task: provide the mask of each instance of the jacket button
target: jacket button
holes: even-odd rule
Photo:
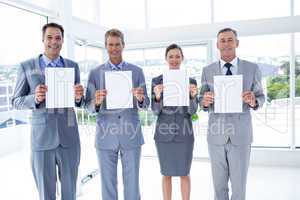
[[[119,120],[121,117],[122,116],[118,116]]]

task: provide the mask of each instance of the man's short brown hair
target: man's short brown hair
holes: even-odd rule
[[[56,28],[60,30],[63,38],[64,38],[64,29],[62,25],[55,23],[52,22],[50,23],[45,24],[42,28],[42,34],[43,38],[44,38],[47,28]]]
[[[108,30],[105,34],[105,47],[107,44],[107,38],[110,37],[118,37],[120,38],[123,45],[125,45],[124,39],[124,35],[123,34],[120,30],[116,29],[112,29]]]

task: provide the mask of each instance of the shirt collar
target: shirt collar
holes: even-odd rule
[[[237,67],[238,63],[238,58],[236,57],[230,62],[232,65],[232,67]],[[223,61],[225,60],[220,59],[220,64],[223,69],[224,65],[228,62]]]
[[[46,66],[47,66],[52,62],[53,64],[54,62],[56,66],[63,66],[63,64],[61,56],[59,56],[53,60],[52,60],[49,58],[44,54],[42,55],[42,59]]]
[[[125,66],[126,62],[125,61],[121,61],[120,63],[116,65],[114,64],[113,64],[109,59],[108,64],[110,67],[110,68],[114,70],[121,69]]]

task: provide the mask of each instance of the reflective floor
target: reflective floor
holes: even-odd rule
[[[250,166],[247,190],[247,200],[300,200],[300,168],[294,168],[270,167],[256,166]],[[8,200],[37,200],[38,198],[30,168],[30,154],[25,150],[20,152],[1,157],[0,162],[0,189],[1,199]],[[157,157],[143,157],[141,160],[140,181],[142,200],[157,200],[162,199],[161,192],[161,179]],[[204,160],[194,160],[192,166],[191,174],[192,182],[191,200],[212,200],[213,196],[211,176],[210,165],[208,161]],[[99,175],[98,175],[79,188],[79,200],[100,200],[100,184]],[[173,200],[180,200],[180,183],[178,178],[173,179]],[[119,175],[119,183],[120,199],[123,199],[122,190],[122,184],[121,173]],[[94,169],[94,163],[90,163],[90,171]],[[81,178],[85,173],[81,169]],[[121,164],[119,170],[121,172]]]

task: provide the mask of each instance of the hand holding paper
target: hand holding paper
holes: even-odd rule
[[[155,97],[156,101],[160,101],[161,96],[163,89],[163,84],[159,84],[155,86],[153,90],[154,90]]]
[[[75,100],[82,100],[80,99],[84,96],[83,95],[84,90],[82,85],[78,84],[77,84],[74,86]]]
[[[104,100],[104,99],[107,94],[107,90],[103,89],[101,90],[97,90],[95,93],[95,106],[100,106]]]
[[[202,106],[207,107],[209,107],[212,103],[213,105],[214,99],[214,93],[212,92],[205,92],[203,96],[202,105]]]
[[[133,89],[133,93],[134,97],[138,100],[137,101],[141,103],[142,101],[143,103],[144,97],[144,92],[143,88],[142,88],[138,87],[140,88],[135,88]]]
[[[36,87],[35,92],[35,101],[38,103],[40,103],[44,101],[46,97],[47,87],[46,85],[40,84]]]
[[[243,93],[243,101],[252,107],[255,107],[256,105],[256,99],[255,94],[251,91],[246,91],[244,92]]]

